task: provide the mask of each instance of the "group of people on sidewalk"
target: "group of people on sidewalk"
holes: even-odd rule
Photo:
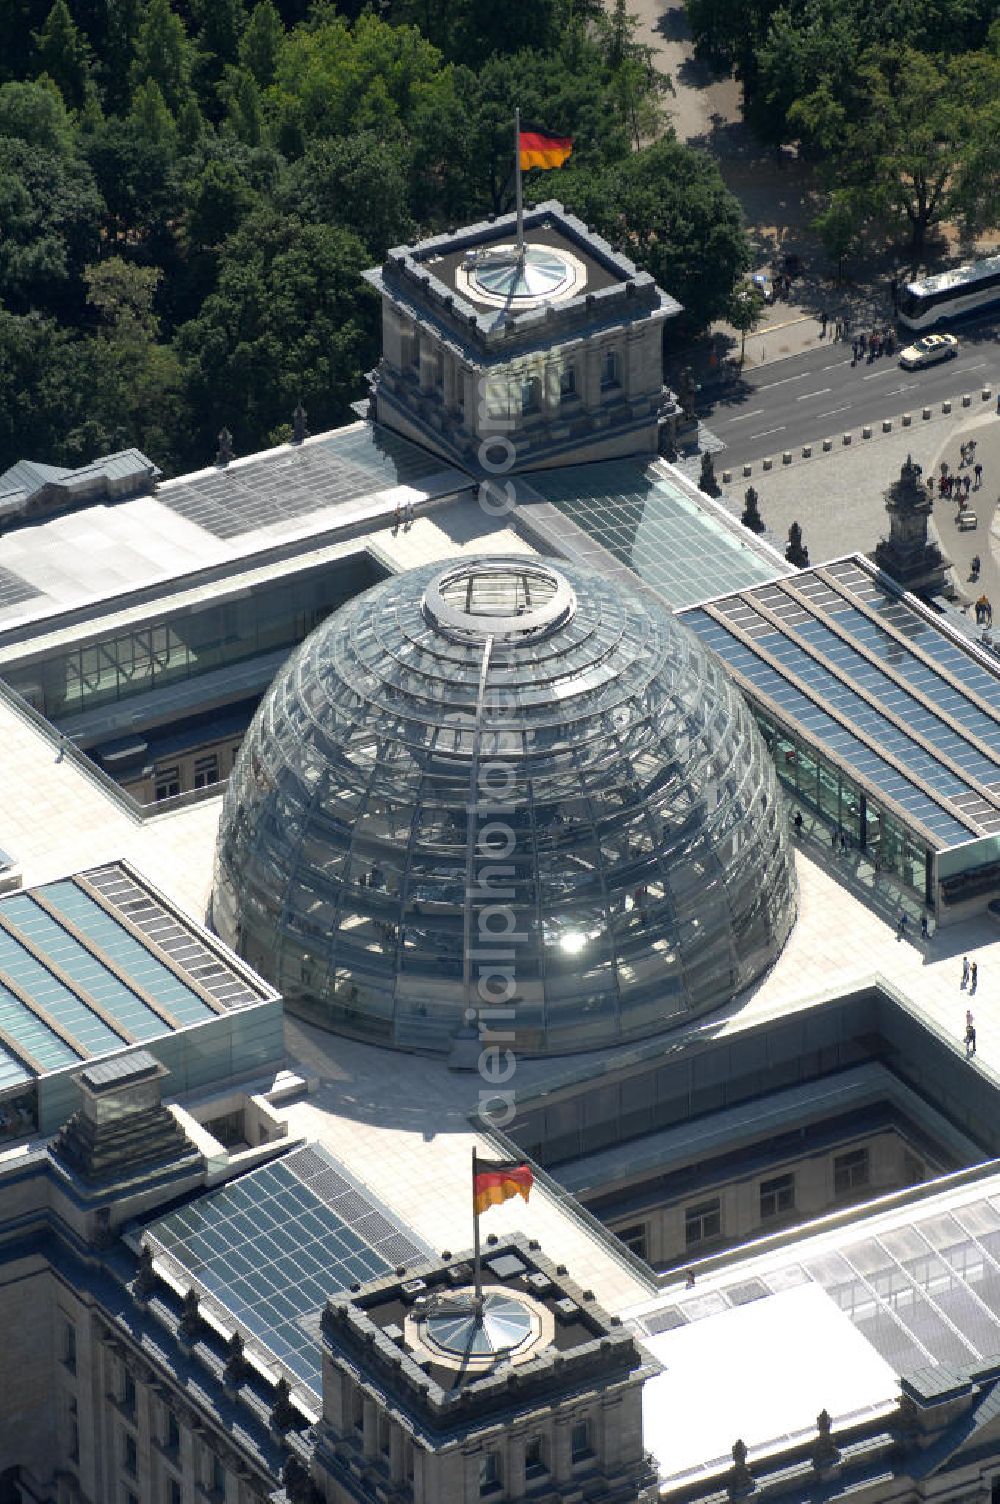
[[[960,991],[968,989],[969,996],[976,994],[978,984],[978,964],[967,956],[963,957]],[[967,1058],[974,1056],[976,1052],[976,1031],[973,1013],[970,1007],[966,1012],[965,1045]]]

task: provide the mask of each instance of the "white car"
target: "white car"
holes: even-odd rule
[[[922,338],[902,350],[899,359],[900,365],[906,369],[917,369],[957,355],[959,342],[955,336],[947,333],[933,333]]]

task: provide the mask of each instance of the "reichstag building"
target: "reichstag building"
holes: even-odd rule
[[[350,425],[312,436],[300,405],[289,444],[235,456],[227,437],[204,470],[164,481],[153,458],[128,449],[72,471],[26,455],[0,481],[0,1504],[710,1504],[759,1495],[783,1504],[1000,1499],[1000,1041],[991,1016],[1000,961],[1000,672],[958,616],[858,553],[798,568],[691,480],[705,433],[662,379],[678,303],[556,202],[525,211],[523,255],[508,215],[393,251],[366,275],[382,303],[382,357]],[[928,507],[893,523],[924,548]]]

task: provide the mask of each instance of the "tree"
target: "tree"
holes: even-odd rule
[[[73,153],[75,144],[74,128],[59,90],[51,80],[44,79],[34,82],[13,82],[0,85],[0,137],[15,138],[42,150],[62,155]]]
[[[148,82],[155,82],[169,108],[175,115],[190,93],[194,50],[186,34],[182,20],[172,11],[168,0],[150,0],[135,43],[135,54],[130,73],[133,90]]]
[[[902,222],[909,226],[913,257],[921,257],[929,228],[950,216],[955,206],[963,158],[972,134],[972,105],[963,86],[963,66],[919,53],[908,47],[893,53],[869,53],[861,64],[859,86],[868,103],[863,118],[848,131],[839,165],[890,224]]]
[[[91,60],[89,47],[74,22],[65,0],[55,0],[41,30],[35,37],[36,50],[39,71],[50,77],[57,85],[66,103],[72,108],[82,108],[91,85]]]
[[[64,458],[67,427],[75,421],[82,402],[86,400],[87,387],[79,383],[73,348],[74,335],[51,320],[36,314],[16,315],[0,308],[0,473],[22,458],[38,456],[57,463]]]
[[[359,238],[341,227],[305,223],[298,217],[264,209],[251,215],[223,247],[215,290],[206,298],[198,316],[179,331],[176,344],[183,363],[185,388],[191,409],[197,416],[194,428],[198,455],[213,453],[215,436],[224,425],[234,433],[237,451],[260,446],[280,423],[285,422],[301,396],[315,428],[343,422],[363,388],[363,374],[378,357],[378,303],[359,280],[369,256]]]
[[[261,88],[267,88],[273,81],[280,49],[284,36],[284,30],[281,19],[271,0],[260,0],[252,12],[240,42],[239,51],[239,62],[255,79]]]
[[[168,346],[157,343],[159,321],[153,305],[162,274],[158,268],[139,267],[115,256],[85,269],[89,303],[99,317],[98,331],[78,352],[88,363],[90,395],[84,419],[67,436],[68,447],[82,456],[134,444],[162,465],[172,466],[179,421],[180,368],[176,353]]]
[[[740,520],[745,527],[756,534],[762,534],[766,529],[759,511],[759,497],[754,487],[750,486],[745,493],[745,506]]]
[[[707,155],[668,138],[601,172],[563,171],[559,196],[586,221],[594,224],[613,244],[652,274],[660,285],[682,303],[691,326],[700,327],[728,313],[734,285],[749,267],[751,256],[739,203],[727,189],[715,164]]]
[[[858,194],[846,189],[836,189],[828,197],[826,205],[812,223],[813,227],[819,234],[827,254],[837,262],[837,283],[843,282],[843,265],[845,257],[854,254],[859,248],[864,221],[864,206]]]
[[[97,252],[103,204],[88,166],[68,153],[43,149],[19,139],[0,136],[0,272],[0,300],[13,313],[36,309],[69,316],[78,307],[80,292],[79,276],[85,262]]]
[[[402,130],[384,132],[364,131],[345,138],[311,142],[303,158],[291,167],[280,190],[278,199],[287,210],[317,223],[338,223],[347,228],[357,228],[372,258],[381,258],[389,247],[404,243],[415,234],[416,224],[410,208],[411,196],[410,150]]]
[[[764,299],[759,289],[751,283],[743,281],[734,288],[727,310],[727,320],[741,335],[740,366],[742,368],[745,358],[745,343],[747,334],[755,330],[763,313]]]

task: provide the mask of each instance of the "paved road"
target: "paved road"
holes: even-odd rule
[[[699,413],[726,447],[721,459],[728,468],[799,447],[887,418],[969,392],[977,399],[982,385],[990,385],[995,394],[1000,383],[1000,321],[959,331],[960,351],[956,358],[919,372],[903,371],[896,356],[852,367],[850,344],[836,343],[749,372],[730,386],[704,391]]]

